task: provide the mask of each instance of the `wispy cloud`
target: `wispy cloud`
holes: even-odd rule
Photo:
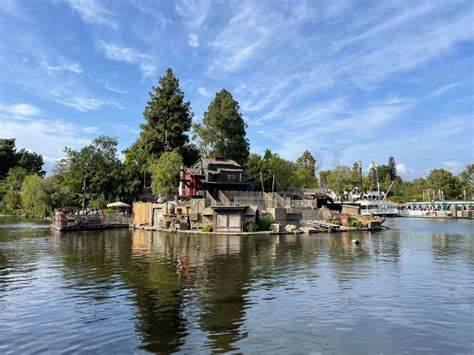
[[[189,46],[193,47],[194,48],[199,47],[199,41],[198,37],[195,33],[191,33],[189,36],[188,42]]]
[[[199,87],[198,89],[198,93],[203,96],[207,98],[211,98],[212,97],[212,93],[207,89],[204,87]]]
[[[156,66],[157,65],[153,64],[154,58],[146,53],[140,52],[132,48],[119,46],[113,43],[109,43],[102,41],[98,41],[98,45],[99,47],[107,58],[115,61],[138,65],[138,66],[141,71],[143,76],[146,77],[154,75],[156,71]]]
[[[71,8],[78,12],[82,19],[86,22],[100,25],[104,25],[110,27],[114,29],[118,29],[118,24],[116,20],[116,16],[110,11],[102,6],[95,0],[66,0],[71,7]]]
[[[64,71],[64,70],[72,72],[77,74],[81,74],[82,73],[82,69],[80,65],[81,64],[75,63],[64,64],[58,65],[51,65],[46,62],[43,62],[42,65],[49,74],[53,74]]]
[[[31,118],[37,116],[42,112],[40,109],[33,105],[25,103],[17,103],[19,104],[7,105],[0,105],[0,114],[5,114],[9,115],[13,118],[21,119],[24,118]]]
[[[430,93],[429,96],[431,98],[444,94],[444,93],[453,89],[459,86],[460,86],[461,83],[459,82],[455,82],[449,84],[443,85],[437,88]]]

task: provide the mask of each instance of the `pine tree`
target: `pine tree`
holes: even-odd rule
[[[388,163],[390,179],[391,182],[395,180],[397,176],[396,166],[395,159],[396,158],[392,157],[393,156],[389,157]]]
[[[242,165],[246,162],[249,155],[249,143],[246,137],[246,125],[239,111],[239,106],[238,102],[234,100],[230,92],[224,89],[217,93],[207,112],[204,113],[203,124],[193,126],[200,146],[201,154],[209,156],[218,156],[229,159],[232,159]]]
[[[187,144],[189,140],[187,133],[190,129],[193,115],[191,111],[190,103],[184,101],[184,94],[179,85],[179,81],[175,76],[169,67],[164,76],[159,79],[159,86],[153,87],[151,92],[149,93],[150,97],[143,114],[147,122],[141,125],[141,132],[139,140],[139,144],[148,156],[159,156],[162,152],[183,146]]]

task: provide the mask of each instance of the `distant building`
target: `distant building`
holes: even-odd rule
[[[205,191],[209,192],[212,196],[217,197],[219,191],[253,191],[254,187],[248,176],[239,164],[232,160],[220,158],[201,158],[194,163],[192,167],[184,167],[181,171],[179,190],[179,195],[181,198],[200,197],[205,197]]]

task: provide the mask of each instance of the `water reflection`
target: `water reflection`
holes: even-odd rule
[[[385,342],[386,333],[377,338],[378,329],[390,330],[390,336],[400,341],[415,329],[416,322],[426,316],[435,318],[424,333],[434,345],[448,351],[464,351],[469,339],[465,328],[473,314],[464,308],[472,292],[472,265],[474,246],[469,234],[431,233],[407,231],[397,221],[393,229],[376,233],[319,234],[312,236],[192,236],[125,230],[61,233],[27,227],[0,228],[0,308],[11,310],[0,315],[0,326],[17,322],[27,326],[29,337],[13,337],[19,331],[8,327],[3,336],[15,340],[13,346],[3,348],[0,334],[0,351],[11,349],[30,338],[27,349],[35,351],[46,344],[49,350],[62,349],[55,338],[60,329],[71,345],[67,349],[73,352],[84,340],[75,333],[88,328],[87,341],[95,343],[91,351],[110,351],[112,344],[123,351],[138,348],[152,353],[201,350],[216,351],[255,351],[263,344],[280,352],[292,349],[293,337],[298,337],[302,350],[365,353],[374,344],[389,354],[403,350],[396,341]],[[50,320],[41,329],[44,337],[32,336],[39,331],[34,322],[24,323],[34,311]],[[40,302],[21,312],[15,309],[16,299],[31,303],[31,296]],[[410,351],[421,346],[419,338],[410,338]],[[352,332],[353,328],[366,334],[365,341]],[[60,308],[61,314],[50,315],[52,307]],[[454,283],[453,277],[461,271],[465,274]],[[350,242],[355,237],[361,241],[360,247]],[[446,322],[448,316],[457,322]]]

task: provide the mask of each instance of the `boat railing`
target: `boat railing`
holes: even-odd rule
[[[78,214],[57,214],[53,216],[53,225],[60,227],[85,226],[113,225],[125,225],[131,223],[132,218],[130,214],[126,213],[107,213],[105,214],[88,214],[84,215]]]

